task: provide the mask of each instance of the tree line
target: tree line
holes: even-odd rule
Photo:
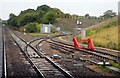
[[[42,6],[38,6],[36,10],[32,9],[28,9],[20,12],[20,13],[17,17],[16,15],[12,13],[9,15],[9,19],[7,20],[7,24],[10,26],[19,28],[24,26],[30,23],[40,23],[38,24],[42,23],[47,24],[50,22],[50,23],[54,23],[58,17],[59,18],[74,19],[99,19],[104,20],[102,19],[112,17],[116,15],[116,13],[111,11],[111,10],[106,11],[103,16],[98,17],[94,16],[89,16],[91,15],[87,14],[84,16],[79,16],[74,14],[72,15],[68,13],[66,13],[66,14],[61,11],[60,9],[56,8],[51,8],[50,6],[46,5],[40,5]]]
[[[15,14],[11,13],[9,16],[9,18],[7,22],[8,22],[8,25],[20,27],[32,22],[44,23],[48,23],[48,21],[52,23],[56,20],[55,19],[60,15],[55,14],[57,13],[61,13],[59,12],[63,13],[61,11],[54,8],[50,8],[50,7],[46,5],[41,5],[43,6],[38,6],[36,10],[32,9],[29,9],[22,11],[21,12],[17,17]]]

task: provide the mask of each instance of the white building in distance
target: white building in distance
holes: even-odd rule
[[[48,24],[42,24],[40,27],[40,31],[41,33],[45,33],[46,34],[51,33],[51,26]]]

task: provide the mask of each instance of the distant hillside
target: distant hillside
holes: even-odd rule
[[[92,38],[93,40],[94,45],[97,46],[108,48],[118,50],[118,44],[120,47],[120,43],[118,43],[118,21],[117,17],[113,17],[115,18],[110,19],[99,24],[92,28],[88,29],[87,30],[86,32],[88,38],[88,36]]]
[[[62,12],[61,10],[57,8],[53,8],[45,4],[44,5],[38,6],[37,9],[32,9],[30,8],[26,10],[21,11],[19,15],[16,15],[12,13],[9,15],[9,19],[7,21],[7,26],[12,27],[10,28],[16,29],[22,31],[24,30],[22,29],[26,29],[27,32],[34,33],[38,32],[37,25],[40,24],[48,24],[50,23],[57,27],[60,26],[61,28],[61,30],[68,31],[73,31],[73,29],[76,25],[76,21],[78,20],[83,22],[83,24],[78,26],[78,27],[82,28],[86,28],[97,24],[105,20],[113,17],[117,15],[111,10],[106,11],[104,15],[98,17],[94,16],[90,16],[89,14],[84,15],[86,16],[81,16],[74,14],[70,15],[72,14]],[[32,31],[29,31],[30,30]]]
[[[38,6],[37,9],[30,9],[30,8],[26,10],[21,11],[19,15],[16,15],[12,13],[9,15],[9,19],[7,21],[8,26],[12,26],[14,28],[20,28],[26,26],[28,24],[29,26],[29,23],[35,23],[44,24],[48,24],[50,23],[55,25],[58,26],[60,25],[64,27],[62,28],[66,28],[65,30],[67,31],[71,31],[76,24],[76,20],[78,19],[82,21],[83,21],[83,23],[82,27],[90,26],[95,24],[100,21],[106,19],[102,16],[98,17],[94,16],[90,16],[89,14],[84,15],[86,16],[81,16],[74,14],[72,15],[68,13],[63,13],[60,9],[56,8],[51,8],[50,6],[46,5],[40,5],[42,6]],[[68,27],[70,26],[71,28]]]
[[[60,26],[61,28],[61,30],[68,31],[73,31],[73,29],[76,25],[76,21],[78,20],[72,19],[58,18],[55,23],[52,24],[55,26]],[[94,25],[95,25],[103,21],[104,20],[96,19],[91,19],[85,18],[80,20],[83,22],[82,25],[78,25],[78,27],[82,28],[86,28],[91,26]]]

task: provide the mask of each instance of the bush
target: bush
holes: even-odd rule
[[[36,24],[37,23],[30,23],[25,26],[26,32],[33,33],[37,31]]]
[[[39,33],[40,31],[40,26],[42,26],[38,23],[36,23],[36,32]]]

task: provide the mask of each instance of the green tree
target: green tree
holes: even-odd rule
[[[37,31],[36,24],[34,23],[30,23],[25,26],[26,32],[33,33]]]
[[[43,11],[42,10],[38,10],[37,12],[36,10],[36,16],[35,14],[36,20],[36,22],[40,22],[41,24],[41,20],[39,19],[43,18],[43,17],[46,13]]]
[[[48,12],[51,8],[49,6],[45,5],[40,5],[42,6],[38,6],[36,11],[41,10],[45,12]]]
[[[42,23],[48,24],[50,21],[50,23],[54,23],[56,19],[56,16],[54,11],[51,11],[47,12],[45,16],[41,19]]]
[[[54,11],[57,18],[62,18],[64,13],[59,9],[57,8],[52,8],[53,12]]]
[[[8,20],[8,25],[13,26],[17,26],[18,28],[17,23],[17,22],[15,18],[11,19]]]
[[[26,14],[27,13],[35,12],[35,10],[33,9],[26,9],[28,10],[21,11],[19,15],[20,17]]]
[[[16,16],[16,15],[12,13],[9,15],[9,19],[15,18]]]
[[[106,19],[107,18],[115,17],[117,13],[112,11],[113,10],[108,10],[102,14],[105,14],[103,15]]]
[[[36,12],[31,12],[33,13],[28,13],[19,18],[18,24],[19,26],[23,26],[31,22],[35,22],[37,20],[36,16],[37,17],[35,13]]]
[[[11,13],[9,16],[9,18],[7,22],[8,25],[13,26],[17,26],[18,28],[17,22],[17,18],[15,14]]]

